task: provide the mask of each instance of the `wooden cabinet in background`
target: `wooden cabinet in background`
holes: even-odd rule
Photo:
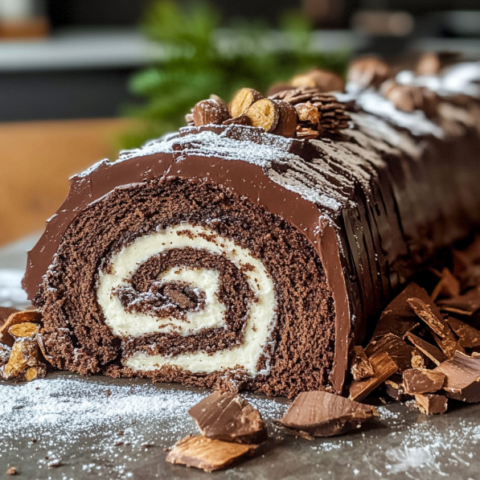
[[[44,227],[45,220],[53,214],[67,195],[69,186],[68,178],[73,174],[81,171],[102,158],[115,158],[117,154],[115,147],[115,137],[127,127],[129,121],[117,119],[100,120],[87,120],[11,123],[0,124],[0,245],[10,242]]]

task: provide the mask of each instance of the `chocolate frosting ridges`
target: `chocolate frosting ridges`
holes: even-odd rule
[[[123,152],[116,163],[103,161],[71,179],[71,191],[65,203],[49,221],[43,237],[30,253],[24,285],[31,300],[35,296],[68,226],[83,210],[115,189],[163,177],[200,178],[229,187],[288,221],[307,237],[321,258],[333,296],[336,319],[335,364],[331,379],[334,389],[340,391],[344,382],[348,345],[353,332],[359,341],[395,291],[412,273],[415,266],[429,258],[435,251],[466,235],[480,223],[480,199],[477,192],[480,168],[476,155],[480,147],[480,115],[475,108],[460,108],[446,100],[441,103],[438,119],[429,120],[421,112],[407,113],[397,111],[387,100],[378,101],[377,94],[367,91],[357,95],[357,111],[351,114],[353,125],[334,140],[326,138],[306,142],[273,135],[251,127],[237,125],[190,128],[149,143],[140,149]]]

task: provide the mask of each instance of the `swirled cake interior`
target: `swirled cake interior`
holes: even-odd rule
[[[333,360],[334,321],[330,296],[318,255],[305,237],[289,223],[229,189],[206,182],[171,178],[120,187],[87,208],[66,231],[53,264],[46,275],[41,294],[45,321],[45,342],[57,366],[86,374],[101,371],[117,376],[143,375],[159,380],[209,386],[231,379],[270,394],[293,394],[300,391],[326,385]]]

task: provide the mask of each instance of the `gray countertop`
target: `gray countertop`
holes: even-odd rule
[[[188,409],[209,393],[205,390],[165,384],[155,384],[139,379],[112,379],[99,376],[84,378],[69,373],[57,372],[48,375],[46,379],[26,384],[0,381],[0,479],[12,478],[5,473],[10,466],[18,468],[19,478],[38,479],[85,479],[95,478],[118,479],[203,479],[211,476],[218,479],[358,479],[385,478],[394,480],[407,478],[426,479],[477,479],[480,471],[480,405],[457,405],[446,415],[429,417],[398,403],[380,407],[380,418],[356,432],[340,437],[310,441],[292,438],[273,424],[271,420],[281,417],[288,404],[286,398],[272,400],[260,395],[246,395],[261,412],[269,424],[270,440],[259,449],[255,456],[228,470],[211,474],[165,463],[165,449],[182,437],[197,431],[193,421],[187,414]],[[5,283],[10,279],[12,292],[18,292],[18,283],[25,260],[25,250],[35,241],[36,235],[0,250],[0,279]],[[12,300],[1,296],[2,286],[0,281],[0,303],[18,303],[19,297]]]

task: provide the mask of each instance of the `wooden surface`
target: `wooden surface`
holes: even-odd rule
[[[44,227],[45,220],[55,212],[68,193],[69,177],[103,158],[115,158],[117,153],[114,145],[115,137],[128,126],[127,120],[111,119],[103,120],[86,120],[0,124],[0,246]]]

